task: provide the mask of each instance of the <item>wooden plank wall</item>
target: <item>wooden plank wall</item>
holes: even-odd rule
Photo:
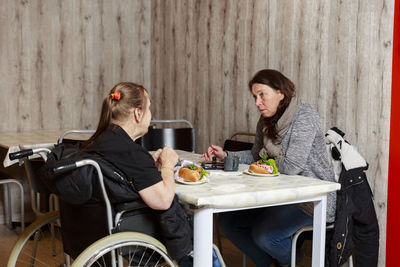
[[[96,128],[101,101],[114,84],[120,81],[135,81],[149,87],[150,73],[150,2],[145,0],[139,1],[109,1],[105,0],[93,1],[56,1],[50,0],[36,1],[20,0],[1,0],[0,9],[0,52],[1,64],[0,75],[1,83],[0,114],[8,114],[0,120],[0,131],[20,131],[34,129]]]
[[[116,82],[123,81],[134,81],[150,87],[150,2],[146,0],[120,0],[116,1],[100,0],[18,0],[0,0],[0,115],[0,132],[27,131],[34,129],[94,129],[97,125],[102,99]],[[25,204],[27,212],[30,202],[27,181],[23,181],[25,188]],[[0,198],[0,222],[4,221],[2,209],[2,198]],[[18,202],[13,202],[13,211],[19,211]],[[18,220],[18,214],[13,214],[13,219]],[[28,214],[27,220],[34,218]]]
[[[197,132],[197,152],[203,152],[210,143],[222,145],[225,138],[238,131],[254,131],[258,115],[247,87],[247,82],[258,69],[273,68],[281,71],[293,80],[302,99],[317,108],[326,129],[336,125],[345,132],[348,140],[357,146],[370,164],[368,175],[373,192],[381,230],[380,255],[379,266],[384,266],[385,248],[387,174],[390,103],[391,69],[393,18],[393,0],[369,1],[349,1],[281,0],[267,1],[257,0],[239,1],[223,0],[219,1],[205,0],[200,1],[190,0],[152,1],[151,74],[153,105],[153,115],[159,119],[183,118],[193,122]]]
[[[196,128],[196,152],[203,152],[210,143],[222,145],[225,138],[238,131],[254,131],[258,115],[247,87],[248,80],[258,69],[273,68],[280,70],[296,83],[299,95],[317,109],[326,128],[337,126],[346,132],[347,139],[358,147],[370,164],[368,175],[373,192],[381,229],[380,266],[384,266],[387,176],[393,15],[394,0],[365,1],[295,0],[151,0],[116,0],[28,1],[0,0],[0,113],[4,115],[0,121],[0,131],[21,131],[33,129],[93,128],[97,125],[99,107],[106,92],[117,82],[125,80],[141,83],[151,91],[153,117],[159,119],[189,119]]]

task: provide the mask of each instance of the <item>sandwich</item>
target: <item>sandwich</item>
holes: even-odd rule
[[[179,171],[178,176],[187,182],[196,182],[201,180],[205,178],[208,173],[202,168],[193,164],[192,164],[180,168]]]
[[[262,155],[260,160],[257,161],[251,164],[248,171],[252,173],[263,174],[278,174],[278,168],[277,168],[275,160],[271,158],[269,160],[267,155]]]

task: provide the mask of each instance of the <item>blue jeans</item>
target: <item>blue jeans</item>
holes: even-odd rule
[[[301,210],[295,205],[288,205],[286,206],[280,206],[249,210],[225,213],[219,214],[219,226],[226,237],[231,240],[233,244],[241,250],[255,263],[257,267],[262,267],[269,266],[273,263],[275,258],[281,265],[289,265],[291,258],[291,236],[300,228],[313,224],[313,218]]]

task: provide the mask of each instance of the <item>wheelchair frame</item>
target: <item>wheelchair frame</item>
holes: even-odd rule
[[[99,165],[96,161],[89,159],[83,159],[72,164],[60,167],[54,169],[55,173],[59,173],[67,171],[87,165],[91,165],[96,169],[103,197],[106,207],[107,222],[109,235],[102,238],[95,242],[81,253],[75,260],[72,265],[73,267],[82,266],[89,266],[93,263],[100,257],[106,253],[112,251],[111,255],[112,261],[112,267],[117,266],[115,259],[118,259],[118,266],[123,266],[123,260],[122,256],[117,258],[115,254],[115,250],[132,245],[140,246],[146,250],[151,249],[154,253],[158,253],[164,263],[169,264],[161,266],[177,266],[175,262],[170,258],[164,245],[156,239],[146,234],[135,232],[123,232],[112,234],[113,230],[117,225],[122,213],[130,210],[121,211],[115,215],[115,222],[113,225],[111,205],[104,185],[103,176]],[[22,249],[25,245],[40,229],[46,225],[54,223],[61,217],[59,211],[53,211],[39,217],[28,227],[22,232],[14,245],[9,257],[7,267],[14,267],[20,254]],[[47,148],[37,148],[17,152],[10,154],[10,157],[22,159],[34,154],[39,154],[46,162],[46,154],[52,151]],[[68,256],[65,265],[70,267]],[[33,260],[29,266],[35,266]],[[76,133],[80,131],[70,131]]]

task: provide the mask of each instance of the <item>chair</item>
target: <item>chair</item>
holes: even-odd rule
[[[253,133],[238,132],[231,136],[231,138],[226,140],[224,144],[224,150],[231,151],[235,151],[248,150],[252,148],[252,143],[234,140],[233,141],[234,137],[241,135],[244,136],[255,136],[255,134]],[[296,251],[297,241],[300,235],[305,232],[313,232],[313,226],[307,226],[298,230],[292,237],[291,263],[291,266],[296,267]],[[243,254],[242,262],[242,266],[245,267],[246,265],[246,256],[247,255]],[[217,225],[217,236],[220,248],[221,247],[219,229]],[[331,230],[334,228],[334,224],[328,224],[326,228],[327,230]],[[353,267],[353,261],[350,255],[349,262],[349,267]]]
[[[143,213],[143,216],[137,216],[131,213],[140,209],[141,213],[147,206],[138,202],[133,203],[122,203],[116,206],[112,212],[109,210],[110,204],[103,185],[102,193],[108,207],[107,212],[108,219],[104,219],[104,221],[98,221],[96,215],[104,216],[104,208],[103,204],[99,205],[92,203],[81,205],[75,205],[69,204],[55,198],[56,202],[60,204],[61,211],[51,211],[48,213],[42,213],[40,207],[36,198],[38,194],[43,193],[47,195],[50,193],[44,183],[42,183],[37,174],[37,168],[32,167],[32,161],[40,162],[42,164],[47,160],[47,156],[42,153],[43,161],[38,161],[26,158],[30,155],[38,154],[38,151],[50,153],[50,150],[46,148],[38,148],[25,150],[11,154],[12,159],[23,158],[32,195],[32,205],[38,218],[19,238],[10,255],[9,263],[14,267],[15,262],[30,262],[31,266],[36,266],[35,264],[43,264],[45,259],[49,259],[48,245],[44,247],[41,243],[46,243],[46,241],[41,242],[42,228],[47,229],[51,227],[52,243],[54,251],[52,260],[61,264],[64,262],[55,251],[56,244],[54,236],[53,226],[57,219],[61,219],[62,227],[61,231],[62,241],[57,241],[58,253],[62,248],[66,253],[65,246],[72,252],[78,252],[78,254],[71,254],[75,257],[91,243],[87,244],[83,247],[75,242],[71,250],[71,243],[65,243],[65,237],[70,240],[77,236],[80,237],[87,234],[88,228],[77,233],[71,232],[80,228],[82,226],[74,227],[81,222],[79,220],[80,215],[85,216],[86,220],[92,220],[91,229],[99,230],[98,234],[110,235],[114,229],[123,229],[128,226],[132,227],[136,223],[141,222],[151,215]],[[146,233],[151,233],[157,230],[150,223],[143,223],[142,231]],[[81,165],[92,164],[101,175],[101,171],[97,164],[92,160],[82,160]],[[113,212],[115,212],[118,219],[113,225],[110,218]],[[67,266],[70,266],[70,259],[68,254],[65,259]],[[129,217],[124,214],[130,212]],[[107,229],[101,229],[104,225]],[[65,228],[69,232],[65,234]],[[33,243],[28,241],[33,239]],[[78,164],[76,167],[82,166]],[[72,218],[69,220],[65,218]]]
[[[326,149],[327,147],[328,157],[330,160],[335,173],[336,179],[339,177],[341,169],[341,164],[339,160],[339,164],[340,163],[338,168],[338,159],[340,158],[340,154],[334,146],[327,140]],[[291,261],[291,266],[296,266],[296,255],[297,241],[299,237],[302,233],[308,232],[312,232],[313,230],[313,226],[305,226],[296,231],[296,232],[292,237]],[[327,224],[326,229],[328,231],[330,231],[334,229],[335,225],[334,223],[329,223],[331,224]],[[348,261],[349,263],[349,267],[353,267],[353,260],[351,254]],[[340,133],[344,137],[344,133],[337,129]]]
[[[66,139],[66,136],[74,134],[76,134],[80,136],[85,135],[90,135],[94,134],[96,130],[68,130],[61,135],[58,141],[58,143],[70,143],[74,144],[78,142],[82,142],[86,140],[81,138],[77,139]]]
[[[8,224],[11,229],[12,227],[12,218],[11,201],[11,197],[10,184],[14,183],[15,184],[17,185],[20,190],[20,196],[21,224],[21,229],[23,232],[25,228],[24,213],[24,190],[22,184],[16,179],[0,179],[0,184],[6,184],[7,186],[7,204]]]
[[[296,251],[297,241],[300,235],[305,232],[311,232],[313,231],[313,227],[311,226],[306,226],[296,231],[296,233],[292,236],[292,240],[291,259],[291,266],[296,266]],[[327,231],[335,229],[334,228],[334,223],[330,223],[332,224],[328,224],[326,228],[327,230]],[[352,256],[350,256],[348,261],[349,263],[349,267],[353,267],[353,261]]]
[[[136,141],[150,151],[154,151],[167,145],[173,148],[191,152],[194,152],[195,148],[195,131],[192,124],[186,120],[152,120],[151,125],[148,130],[147,134],[141,138]],[[157,124],[170,125],[182,124],[186,124],[190,127],[169,127],[157,128],[156,126]]]
[[[105,206],[101,207],[106,209],[106,222],[108,230],[108,235],[94,243],[82,252],[76,259],[72,266],[93,266],[87,264],[92,264],[98,266],[102,263],[116,262],[116,259],[120,265],[124,261],[128,262],[130,266],[168,266],[173,267],[177,266],[168,255],[165,246],[151,236],[160,236],[160,226],[154,222],[156,217],[152,217],[154,214],[148,206],[140,199],[135,201],[114,205],[114,212],[103,181],[103,175],[99,163],[94,160],[88,159],[83,159],[67,166],[60,166],[54,169],[54,173],[63,172],[86,165],[92,165],[96,170]],[[213,244],[213,248],[222,267],[226,267],[222,257],[217,247]],[[145,264],[136,265],[138,259]],[[125,217],[126,221],[124,223],[124,214],[130,213]],[[112,218],[115,211],[114,223]],[[116,254],[113,249],[117,249]],[[135,256],[140,253],[143,254]]]
[[[234,134],[229,138],[230,139],[225,140],[224,144],[223,149],[229,151],[236,151],[251,150],[253,145],[253,143],[252,142],[248,142],[237,140],[239,136],[250,138],[254,138],[255,134],[256,133],[248,132],[238,132]]]
[[[124,259],[130,262],[140,259],[149,262],[147,266],[152,266],[152,259],[156,256],[165,260],[168,266],[174,266],[163,244],[150,236],[159,236],[161,230],[158,224],[154,223],[156,220],[156,215],[141,199],[116,204],[111,202],[107,193],[103,179],[103,174],[98,161],[90,159],[83,159],[71,164],[53,169],[55,173],[64,172],[87,165],[92,165],[98,176],[98,186],[101,192],[102,198],[99,203],[93,202],[77,205],[71,204],[61,201],[61,211],[63,242],[67,241],[64,237],[68,236],[73,258],[77,257],[73,266],[90,266],[85,264],[93,261],[93,254],[103,257],[103,253],[111,252],[101,262],[108,262],[117,259],[120,263]],[[85,226],[96,228],[97,236],[92,235],[88,238],[91,240],[82,239],[82,236],[75,238],[73,236],[82,235],[87,235],[91,230]],[[115,254],[111,251],[119,246],[121,249]],[[73,233],[82,227],[85,232]],[[135,257],[139,253],[143,253],[141,257]],[[142,237],[149,240],[142,242]],[[90,220],[89,224],[83,220]],[[80,256],[78,256],[82,250],[84,250]],[[95,243],[89,247],[92,242],[96,242]],[[91,250],[95,248],[96,253]],[[97,263],[100,265],[100,259]],[[136,233],[131,232],[140,232],[140,234]]]
[[[37,170],[43,165],[47,158],[47,153],[49,153],[51,149],[45,148],[37,150],[39,155],[43,158],[38,160],[32,159],[32,160],[27,157],[19,160],[23,162],[30,190],[31,206],[32,209],[37,218],[41,217],[47,214],[47,210],[51,212],[59,210],[59,202],[58,197],[54,194],[50,193],[47,187],[37,175]],[[65,139],[66,136],[72,134],[91,134],[95,132],[94,130],[71,130],[63,133],[59,139],[58,143],[67,142],[71,143],[78,142],[77,140]],[[59,227],[61,226],[59,220],[55,223],[51,223],[50,228],[52,243],[53,256],[57,254],[56,248],[55,231],[55,226]],[[44,198],[48,198],[48,207],[43,208],[42,206]],[[20,151],[26,150],[32,148],[32,146],[26,146],[20,145]],[[66,255],[66,261],[69,262],[69,257],[70,256]],[[37,244],[36,240],[40,237],[36,236],[35,241]]]

